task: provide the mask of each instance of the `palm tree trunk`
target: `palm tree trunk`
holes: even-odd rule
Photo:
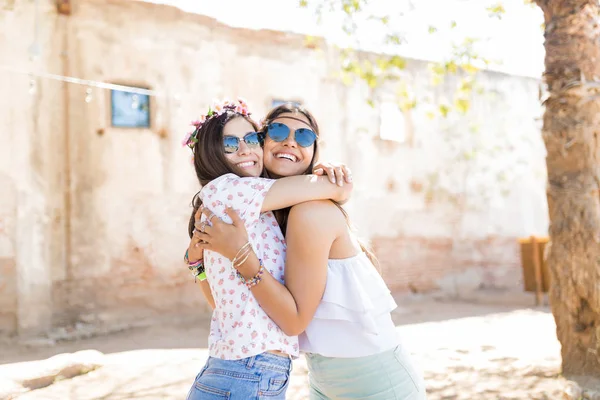
[[[547,151],[548,186],[547,193],[550,218],[550,245],[546,260],[551,272],[550,303],[557,327],[557,335],[561,344],[563,374],[570,376],[582,375],[600,377],[600,137],[600,5],[598,0],[536,0],[537,5],[543,10],[545,21],[545,79],[549,92],[543,122],[543,136]]]

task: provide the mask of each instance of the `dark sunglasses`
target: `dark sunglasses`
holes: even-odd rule
[[[290,134],[290,128],[286,125],[282,123],[275,122],[268,125],[267,129],[267,133],[270,139],[276,142],[282,142],[288,138]],[[304,147],[308,147],[314,144],[318,136],[311,129],[305,128],[300,128],[294,131],[294,139],[299,146]]]
[[[231,154],[236,153],[239,149],[240,141],[244,141],[249,148],[254,148],[258,147],[262,145],[264,141],[264,134],[257,132],[251,132],[246,134],[242,139],[236,136],[224,136],[223,138],[224,150],[226,154]]]

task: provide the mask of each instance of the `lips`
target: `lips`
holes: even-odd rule
[[[280,153],[278,153],[274,154],[275,158],[280,159],[284,159],[288,160],[292,162],[296,162],[298,161],[298,157],[290,153],[286,153],[282,152]]]
[[[242,168],[250,168],[256,165],[256,162],[252,161],[248,161],[246,162],[236,163],[237,167]]]

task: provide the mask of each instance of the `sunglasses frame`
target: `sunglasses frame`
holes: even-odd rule
[[[283,123],[279,122],[271,122],[266,128],[266,135],[268,135],[270,139],[276,142],[280,143],[288,139],[292,133],[292,129],[287,125]],[[299,128],[293,131],[294,136],[294,140],[299,145],[304,148],[312,146],[317,141],[319,136],[312,129],[306,128]],[[286,137],[281,140],[276,140],[269,134],[270,128],[273,124],[278,124],[283,126],[287,128],[288,132]],[[299,130],[303,130],[311,132],[314,136],[314,137],[311,143],[305,146],[301,145],[297,138],[297,133]]]
[[[246,139],[247,136],[255,134],[258,138],[258,146],[262,146],[264,144],[265,134],[262,132],[248,132],[241,138],[236,136],[228,135],[223,135],[223,143],[225,154],[234,154],[238,152],[240,147],[240,142],[244,142],[250,148],[254,148],[256,145],[248,143]],[[232,138],[236,139],[236,147],[235,151],[229,152],[227,151],[227,147],[225,144],[225,140],[228,138]]]

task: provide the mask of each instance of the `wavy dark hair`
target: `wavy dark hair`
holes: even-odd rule
[[[203,186],[225,174],[232,173],[243,177],[242,171],[230,163],[226,158],[223,143],[223,130],[225,125],[232,120],[236,118],[245,118],[257,132],[260,128],[252,119],[232,111],[227,111],[218,116],[210,118],[201,126],[196,134],[197,140],[192,149],[193,153],[194,167],[199,184]],[[193,234],[195,219],[195,214],[202,203],[199,196],[199,192],[197,192],[192,199],[192,205],[193,209],[188,226],[188,233],[191,239]]]
[[[318,137],[320,135],[319,128],[315,118],[309,111],[302,106],[294,103],[288,102],[278,106],[269,111],[263,121],[262,131],[265,136],[265,140],[267,140],[267,129],[269,124],[283,114],[300,114],[308,120],[308,124],[317,135]],[[291,207],[273,211],[274,214],[284,236],[286,233],[288,217]],[[314,153],[311,162],[303,174],[307,175],[312,173],[315,163],[318,158],[318,140],[313,144],[314,148]],[[264,176],[273,178],[265,168]]]
[[[309,125],[319,138],[320,135],[319,128],[315,117],[304,107],[295,103],[285,103],[274,108],[268,113],[263,122],[263,132],[267,138],[266,130],[269,124],[283,114],[289,113],[292,114],[301,114],[308,120]],[[282,232],[285,236],[287,228],[287,221],[291,207],[284,209],[273,211]],[[379,264],[375,255],[368,245],[358,238],[356,238],[362,250],[369,258],[379,270]],[[312,173],[315,163],[318,158],[318,139],[314,144],[314,155],[307,169],[304,173],[306,175]],[[342,206],[338,202],[331,200],[338,208],[344,216],[348,225],[351,230],[356,231],[351,223],[349,216]],[[269,172],[265,169],[264,175],[269,177]]]
[[[225,174],[232,173],[243,177],[242,172],[230,163],[225,156],[223,141],[223,129],[226,123],[236,118],[245,118],[258,132],[259,128],[252,119],[231,111],[227,111],[219,116],[211,118],[204,123],[199,129],[196,136],[198,140],[193,147],[194,168],[200,185],[203,186]],[[315,118],[309,111],[302,106],[294,103],[284,103],[274,108],[268,113],[263,122],[262,132],[266,135],[266,131],[269,124],[283,114],[301,114],[308,120],[308,124],[319,137],[320,135],[319,128]],[[193,235],[195,220],[195,215],[202,203],[197,191],[192,200],[192,211],[188,226],[188,233],[191,239]],[[273,211],[284,237],[287,229],[287,221],[291,207]],[[314,144],[314,155],[304,174],[311,174],[318,156],[318,139]],[[357,238],[361,248],[377,267],[378,263],[372,251],[361,241]],[[348,214],[339,203],[333,201],[345,217],[350,228],[352,228]],[[261,176],[270,178],[268,171],[264,168]]]

